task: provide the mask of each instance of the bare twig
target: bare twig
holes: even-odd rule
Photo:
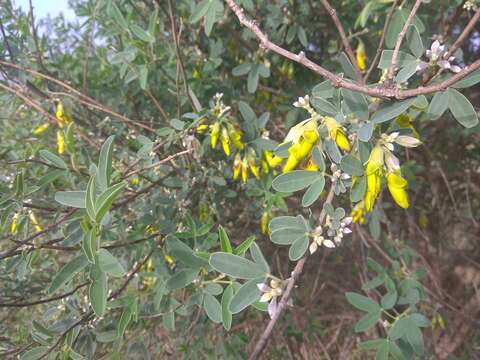
[[[401,31],[398,36],[395,47],[393,52],[391,65],[388,71],[387,79],[391,81],[394,76],[398,62],[398,57],[400,48],[404,38],[405,37],[410,25],[412,22],[423,0],[416,0],[416,1]]]
[[[365,94],[373,97],[399,99],[412,97],[423,94],[427,94],[443,90],[465,77],[480,67],[480,59],[475,62],[460,72],[440,83],[425,87],[420,87],[413,89],[404,90],[382,86],[370,87],[353,82],[343,78],[331,72],[319,65],[306,58],[305,52],[300,52],[299,54],[295,54],[269,41],[267,35],[262,32],[255,21],[248,19],[244,13],[243,9],[236,4],[234,0],[224,0],[235,14],[242,25],[251,30],[257,37],[260,40],[261,46],[291,60],[301,64],[330,81],[334,87],[339,87],[344,88]]]
[[[170,161],[179,156],[190,153],[192,151],[191,149],[187,149],[171,155],[155,163],[143,168],[132,171],[125,175],[124,178],[127,178],[133,175],[148,169],[154,168],[159,166]]]
[[[350,45],[348,38],[342,25],[337,15],[336,11],[330,4],[327,0],[320,0],[320,1],[327,11],[331,17],[334,23],[338,30],[342,43],[349,58],[351,62],[354,67],[358,80],[363,84],[363,76],[361,71],[358,66],[355,55]]]
[[[37,54],[37,58],[39,66],[46,72],[48,73],[48,71],[45,66],[43,62],[43,59],[40,47],[38,41],[38,37],[35,25],[35,22],[33,9],[32,0],[29,0],[29,6],[31,21],[32,35],[34,42]]]
[[[377,65],[380,59],[380,57],[382,53],[386,35],[387,30],[394,13],[397,7],[398,1],[399,0],[394,0],[389,12],[386,17],[380,40],[377,49],[375,56],[365,76],[364,81],[367,82],[367,81],[371,75],[371,74]]]
[[[285,309],[296,282],[302,273],[307,257],[305,256],[299,260],[291,274],[291,277],[276,310],[259,339],[256,343],[254,349],[249,358],[250,360],[254,360],[258,359],[267,344],[276,323]],[[332,202],[334,195],[334,190],[337,182],[333,182],[330,189],[325,202],[329,204]],[[319,216],[319,223],[322,224],[327,214],[323,208]]]
[[[474,29],[476,24],[480,19],[480,8],[477,10],[472,18],[466,26],[460,35],[448,51],[446,56],[447,58],[453,55],[454,52],[458,49],[468,36],[473,29]]]

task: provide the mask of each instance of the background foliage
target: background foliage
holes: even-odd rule
[[[332,230],[331,244],[319,242],[293,292],[293,306],[282,314],[263,356],[273,359],[389,359],[475,359],[479,357],[479,311],[480,163],[478,114],[480,73],[478,69],[447,89],[405,99],[387,100],[336,87],[309,69],[261,46],[254,33],[242,26],[227,4],[219,0],[137,1],[109,0],[71,1],[78,19],[72,23],[60,17],[40,19],[5,0],[0,1],[0,103],[2,108],[0,190],[0,354],[2,358],[49,359],[247,358],[269,319],[267,311],[287,288],[293,267],[306,258],[319,226]],[[345,0],[331,2],[355,53],[353,62],[323,1],[236,0],[274,43],[296,54],[303,50],[306,57],[332,72],[356,81],[368,74],[368,83],[405,89],[440,82],[454,74],[446,67],[439,75],[436,61],[421,74],[418,65],[432,59],[425,54],[436,39],[450,47],[476,17],[450,65],[465,68],[480,58],[478,2],[454,0],[423,1],[401,48],[397,73],[389,86],[387,74],[396,42],[415,1]],[[353,233],[333,242],[333,234],[348,226],[348,215],[367,194],[368,162],[372,148],[393,131],[423,142],[416,148],[394,146],[403,177],[408,181],[409,207],[405,210],[397,207],[384,186],[365,222],[349,225]],[[309,153],[312,162],[285,174],[271,162],[289,156],[288,145],[281,145],[292,127],[307,118],[319,116],[319,139]],[[310,94],[310,115],[294,100]],[[324,117],[331,117],[341,129],[333,134]],[[348,147],[338,138],[343,130]]]

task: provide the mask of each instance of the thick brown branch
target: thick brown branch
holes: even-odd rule
[[[420,87],[413,89],[404,90],[381,86],[373,87],[368,87],[345,79],[331,72],[319,65],[306,58],[304,53],[295,54],[269,41],[267,36],[261,31],[256,22],[247,18],[244,13],[243,9],[236,4],[234,0],[224,0],[235,14],[242,25],[251,30],[257,37],[260,40],[261,46],[282,56],[305,66],[330,81],[334,87],[344,88],[378,98],[384,98],[401,99],[444,90],[480,67],[480,59],[450,78],[440,83],[426,87]]]

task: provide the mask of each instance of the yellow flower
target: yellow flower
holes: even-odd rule
[[[224,126],[221,131],[220,138],[222,146],[224,152],[228,157],[231,153],[230,144],[230,139],[228,135],[227,129]]]
[[[171,256],[167,255],[165,255],[164,258],[165,261],[169,267],[169,268],[173,270],[176,266],[176,264],[174,260]]]
[[[288,150],[289,155],[282,171],[285,173],[294,170],[300,161],[301,160],[310,154],[314,145],[318,140],[319,136],[317,128],[317,121],[309,118],[307,122],[303,122],[293,128],[290,131],[286,138],[293,142],[293,143]],[[291,131],[296,128],[293,133]],[[297,126],[302,125],[301,128]]]
[[[260,223],[260,229],[262,234],[267,235],[269,234],[269,230],[268,226],[269,222],[269,215],[268,211],[264,211],[266,212],[263,212]]]
[[[229,135],[232,142],[235,147],[240,150],[243,150],[245,146],[241,139],[243,133],[242,132],[238,126],[233,126],[229,124],[228,129],[229,127]]]
[[[17,226],[18,216],[19,216],[16,212],[13,217],[10,229],[11,234],[16,234],[17,232]]]
[[[61,101],[58,101],[56,107],[56,116],[57,122],[60,128],[63,128],[64,126],[69,124],[72,120],[71,116],[65,112],[63,104]]]
[[[49,123],[45,123],[41,125],[34,129],[32,133],[35,135],[39,135],[43,133],[49,128],[50,124]]]
[[[266,161],[269,167],[274,168],[281,164],[283,162],[283,158],[279,157],[280,156],[273,155],[271,151],[264,151],[263,153]]]
[[[319,168],[318,167],[315,162],[314,162],[312,158],[309,158],[304,167],[302,167],[306,170],[311,171],[318,171]]]
[[[365,47],[363,43],[361,42],[359,42],[356,53],[356,57],[358,68],[362,71],[364,71],[366,68],[366,59],[367,59],[365,51]]]
[[[407,180],[402,177],[399,171],[395,171],[397,172],[392,172],[387,175],[387,185],[391,195],[398,206],[405,209],[409,207],[409,201],[407,192],[405,190],[408,184]]]
[[[246,156],[245,156],[242,161],[241,166],[241,170],[242,182],[245,184],[247,182],[248,172],[248,161]]]
[[[132,177],[131,184],[134,186],[136,186],[140,184],[140,179],[138,177],[134,177],[133,179]]]
[[[41,232],[43,230],[36,217],[33,211],[31,211],[30,210],[29,215],[30,220],[34,226],[36,232]]]
[[[254,149],[253,148],[249,148],[247,158],[248,158],[248,162],[249,168],[252,174],[257,178],[259,178],[259,171],[258,166],[257,166],[255,161],[256,159],[256,154]]]
[[[64,153],[65,149],[65,138],[62,130],[58,129],[60,130],[57,130],[57,148],[58,154],[62,155]]]
[[[407,128],[411,129],[412,133],[415,138],[420,139],[420,135],[419,134],[413,125],[413,120],[411,116],[404,114],[400,114],[396,119],[397,124],[402,128]]]
[[[351,213],[352,219],[352,221],[356,223],[363,224],[365,221],[365,208],[364,201],[360,201],[362,202],[357,203],[353,209]]]
[[[373,148],[368,161],[365,173],[367,177],[367,187],[365,197],[364,199],[365,203],[365,208],[368,213],[372,211],[377,197],[380,191],[381,183],[381,179],[384,161],[384,153],[382,147],[378,145]]]
[[[327,128],[329,133],[330,138],[335,141],[340,148],[345,151],[349,152],[351,148],[347,137],[345,131],[335,119],[327,116],[322,119]]]
[[[220,123],[217,122],[211,126],[211,148],[214,149],[215,149],[216,145],[217,145],[218,139],[220,132]]]
[[[207,130],[210,127],[206,124],[201,124],[197,126],[196,131],[199,134],[204,134]]]
[[[235,156],[233,166],[233,179],[236,180],[240,174],[242,167],[242,159],[240,154],[238,152]]]

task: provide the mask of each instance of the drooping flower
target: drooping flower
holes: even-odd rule
[[[220,124],[221,123],[217,122],[211,126],[211,140],[210,138],[211,144],[211,148],[214,149],[215,149],[217,144],[220,132]]]
[[[257,284],[258,289],[263,293],[259,301],[262,302],[268,302],[268,312],[270,317],[273,317],[276,311],[277,307],[277,297],[281,296],[283,292],[280,282],[276,280],[272,279],[270,282],[270,286],[264,283]]]
[[[461,71],[461,67],[456,65],[452,65],[452,63],[456,58],[452,56],[448,56],[448,52],[445,46],[441,44],[437,39],[431,44],[431,48],[426,50],[426,55],[430,62],[420,62],[417,66],[417,71],[422,72],[430,66],[438,66],[442,69],[451,71],[457,73]]]
[[[351,213],[352,219],[353,222],[356,223],[363,224],[365,221],[365,208],[364,201],[360,201],[362,202],[357,203],[353,209]]]
[[[384,152],[381,146],[377,145],[373,148],[368,160],[366,169],[365,174],[367,178],[367,187],[364,200],[365,204],[365,210],[368,212],[372,212],[376,199],[380,193],[382,170],[384,163]]]
[[[357,48],[356,53],[356,57],[358,68],[362,71],[364,71],[366,68],[366,62],[367,56],[366,56],[364,43],[360,41]]]
[[[288,150],[289,155],[283,169],[284,174],[296,168],[300,161],[309,155],[319,138],[316,119],[310,118],[300,123],[292,128],[287,135],[284,142],[292,142],[292,144]]]
[[[409,207],[409,199],[406,190],[408,184],[407,180],[402,177],[399,170],[394,172],[390,172],[387,176],[387,185],[391,195],[397,205],[405,209]]]
[[[323,118],[323,122],[327,127],[330,138],[344,151],[349,152],[351,148],[347,137],[344,128],[333,118],[327,116]]]
[[[227,129],[224,127],[221,129],[220,138],[221,144],[224,152],[228,157],[231,153],[230,144],[230,140]]]

